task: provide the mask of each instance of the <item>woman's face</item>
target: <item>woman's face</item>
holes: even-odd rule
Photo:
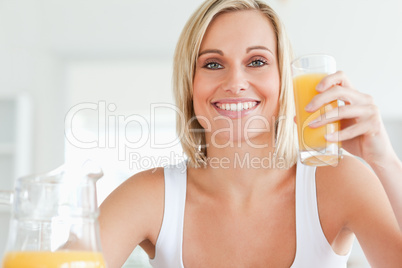
[[[244,140],[254,140],[261,136],[267,142],[267,136],[273,135],[273,117],[277,115],[280,86],[280,78],[277,59],[277,42],[273,27],[266,17],[258,11],[249,10],[224,13],[215,18],[209,26],[200,47],[199,56],[196,62],[196,68],[193,87],[193,99],[195,113],[200,123],[206,131],[207,141],[215,142],[219,145],[225,144],[229,141]]]

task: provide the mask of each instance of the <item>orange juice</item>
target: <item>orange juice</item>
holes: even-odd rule
[[[335,144],[340,148],[340,143],[333,143],[329,142],[325,139],[325,135],[339,131],[340,127],[339,121],[316,128],[309,128],[308,123],[316,119],[321,115],[322,116],[328,111],[337,107],[337,102],[335,101],[326,105],[319,110],[313,113],[306,112],[305,108],[308,104],[318,92],[316,89],[317,84],[328,74],[320,73],[313,73],[309,74],[305,74],[297,76],[293,78],[294,95],[295,99],[297,124],[298,131],[299,147],[299,151],[318,151],[325,150],[330,144]]]
[[[100,252],[80,251],[57,251],[53,252],[47,251],[17,251],[6,253],[3,263],[3,268],[65,268],[105,268],[106,266],[102,255]]]

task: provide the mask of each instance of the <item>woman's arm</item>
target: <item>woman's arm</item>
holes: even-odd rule
[[[163,168],[151,171],[145,171],[137,174],[130,178],[113,191],[101,205],[99,218],[102,248],[105,260],[109,268],[121,267],[137,245],[144,241],[151,242],[154,246],[161,226],[163,217],[164,195],[164,189]]]
[[[400,230],[402,231],[402,164],[396,155],[380,161],[371,163],[369,164],[380,180],[386,192],[391,204],[399,225]]]
[[[340,230],[348,230],[354,232],[368,260],[372,267],[400,267],[402,263],[402,235],[389,200],[378,178],[369,167],[356,158],[346,155],[337,167],[321,167],[317,169],[317,194],[320,219],[324,231],[329,227],[334,226],[340,226]],[[336,232],[333,236],[337,237]],[[331,234],[327,232],[326,235]]]

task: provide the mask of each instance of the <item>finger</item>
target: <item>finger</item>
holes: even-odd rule
[[[348,140],[352,139],[361,135],[375,135],[376,132],[371,123],[368,119],[366,121],[356,124],[350,126],[340,131],[331,134],[327,134],[325,137],[328,141],[332,142],[336,142]]]
[[[349,81],[344,72],[340,71],[337,71],[336,73],[328,75],[329,76],[324,77],[316,87],[316,90],[320,92],[322,92],[334,86],[338,85],[346,87],[352,87],[351,83]]]
[[[350,88],[346,88],[338,85],[333,87],[329,90],[323,92],[314,96],[310,103],[306,106],[305,110],[309,112],[313,112],[317,110],[324,105],[333,101],[338,100],[344,101],[347,104],[373,104],[373,98],[369,95]]]
[[[323,114],[313,121],[309,122],[309,127],[316,128],[339,120],[348,119],[356,119],[360,121],[364,119],[368,120],[368,118],[372,118],[378,111],[378,107],[374,105],[350,105],[346,106],[342,106],[332,109],[328,110]]]

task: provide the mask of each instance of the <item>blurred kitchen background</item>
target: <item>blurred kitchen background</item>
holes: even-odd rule
[[[48,171],[66,162],[75,162],[90,158],[100,162],[106,175],[98,183],[99,203],[119,184],[138,171],[181,161],[184,157],[175,134],[175,117],[177,112],[173,106],[171,87],[172,60],[175,44],[185,21],[202,0],[114,0],[73,0],[65,1],[43,0],[0,0],[0,189],[12,190],[15,179],[23,175]],[[338,68],[345,71],[356,88],[373,96],[382,113],[385,124],[398,155],[402,159],[402,81],[399,77],[402,72],[402,0],[268,0],[269,4],[279,13],[288,31],[296,55],[311,53],[327,53],[336,57]],[[0,259],[6,242],[10,209],[3,206],[0,210]],[[124,267],[148,267],[147,257],[137,248]],[[357,242],[350,259],[349,267],[369,267]]]

